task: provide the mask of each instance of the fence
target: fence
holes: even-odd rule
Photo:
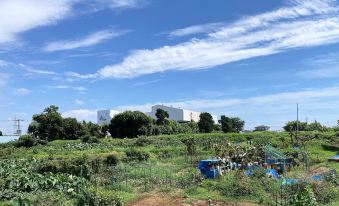
[[[202,177],[195,165],[172,165],[168,166],[164,165],[141,164],[137,165],[120,165],[112,168],[112,176],[113,182],[123,184],[135,187],[145,192],[157,188],[161,190],[166,190],[174,188],[178,188],[197,187],[201,181]]]

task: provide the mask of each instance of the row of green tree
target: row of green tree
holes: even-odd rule
[[[63,139],[72,140],[87,136],[94,136],[99,138],[101,137],[105,137],[108,129],[107,125],[102,127],[98,125],[91,122],[79,122],[74,118],[63,118],[58,111],[59,107],[53,105],[43,110],[45,111],[41,112],[43,113],[33,115],[32,122],[28,128],[28,133],[32,135],[34,138],[38,138],[42,140],[51,141],[59,139]]]
[[[89,136],[94,136],[100,138],[107,136],[109,134],[115,138],[131,138],[143,135],[180,134],[185,133],[194,133],[227,132],[239,132],[243,130],[245,122],[238,118],[231,118],[223,115],[219,121],[220,124],[215,124],[212,115],[208,113],[201,113],[199,122],[184,122],[180,123],[169,119],[169,115],[167,111],[160,109],[157,110],[156,115],[156,120],[153,119],[141,112],[137,111],[127,111],[114,116],[109,125],[100,126],[91,122],[79,122],[74,118],[63,118],[58,111],[58,107],[53,105],[43,110],[42,113],[33,115],[32,122],[28,128],[28,133],[34,137],[42,140],[51,141],[59,139],[66,139],[70,140],[82,138],[87,140]]]
[[[336,130],[338,128],[334,127],[334,128],[327,127],[316,121],[310,123],[306,122],[296,121],[289,121],[291,122],[287,122],[283,129],[288,132],[299,131],[318,131],[323,132],[332,130]]]

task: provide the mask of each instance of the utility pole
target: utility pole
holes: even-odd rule
[[[15,117],[13,121],[14,121],[14,126],[15,130],[14,134],[18,136],[20,136],[22,132],[21,129],[20,121],[21,122],[25,120],[21,119],[18,119]]]
[[[296,132],[296,139],[298,139],[299,124],[299,106],[297,102],[297,123],[296,127],[297,125]]]

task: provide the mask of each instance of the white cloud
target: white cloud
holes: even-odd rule
[[[81,94],[85,94],[87,90],[87,88],[79,86],[75,86],[63,85],[52,85],[54,86],[48,85],[44,85],[46,86],[42,86],[45,88],[50,89],[67,89],[74,90],[80,93]]]
[[[286,7],[254,16],[246,17],[228,26],[224,26],[220,28],[215,32],[209,33],[207,38],[195,39],[172,46],[165,46],[151,50],[141,50],[135,51],[128,56],[120,63],[103,67],[95,74],[83,75],[77,73],[78,77],[95,78],[131,78],[147,74],[163,72],[173,70],[193,70],[204,69],[237,61],[255,57],[270,55],[290,50],[339,42],[339,27],[338,6],[335,1],[313,0],[299,0],[294,4]]]
[[[134,86],[145,86],[151,84],[157,83],[158,82],[162,80],[159,79],[155,79],[157,80],[153,80],[141,82],[137,82],[132,85]]]
[[[83,105],[85,102],[81,100],[77,99],[76,100],[75,98],[74,103],[78,105]]]
[[[17,65],[19,66],[25,70],[30,73],[42,75],[54,75],[57,74],[53,71],[48,70],[44,70],[32,68],[31,67],[21,63]]]
[[[32,92],[30,91],[32,90],[30,90],[26,88],[20,88],[16,89],[16,94],[19,95],[26,95]]]
[[[304,62],[308,68],[308,70],[301,71],[297,73],[298,76],[304,78],[338,78],[339,76],[339,53],[332,53],[324,55],[316,56],[311,59],[309,59]]]
[[[329,68],[316,69],[305,71],[299,72],[298,75],[305,78],[339,78],[339,64],[337,67]]]
[[[5,86],[7,82],[8,78],[9,80],[10,75],[6,73],[0,73],[0,88]]]
[[[4,60],[1,60],[0,58],[0,67],[6,67],[10,65],[10,62],[8,62]]]
[[[73,0],[28,0],[23,1],[21,0],[0,0],[0,43],[8,43],[12,42],[17,41],[19,34],[37,27],[49,25],[54,24],[68,16],[71,10],[71,8],[74,2]]]
[[[53,42],[48,43],[43,49],[44,50],[50,52],[65,50],[70,50],[79,48],[92,46],[101,43],[105,41],[122,35],[126,33],[125,31],[116,31],[106,30],[102,30],[91,34],[81,39],[69,40],[64,40]]]
[[[79,110],[72,110],[64,112],[62,114],[63,117],[70,117],[75,118],[79,121],[87,121],[96,122],[96,118],[97,110],[81,109],[77,109]]]
[[[109,7],[113,9],[125,9],[138,8],[143,6],[148,2],[145,0],[99,0],[99,2],[101,2],[105,4]]]
[[[207,24],[195,25],[180,29],[175,30],[169,33],[170,38],[171,37],[174,37],[190,35],[202,33],[209,33],[214,32],[220,29],[225,24],[221,23],[209,23]]]

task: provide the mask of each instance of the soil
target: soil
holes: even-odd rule
[[[317,175],[325,172],[327,172],[331,169],[324,167],[319,167],[317,168],[316,168],[311,171],[310,172],[308,175],[309,176]]]
[[[189,201],[189,199],[183,198],[174,197],[161,195],[162,194],[154,194],[150,195],[146,195],[142,197],[127,204],[127,206],[206,206],[208,205],[208,201],[202,200],[193,201]],[[256,204],[245,202],[232,203],[230,202],[217,202],[213,201],[212,204],[214,206],[253,206]]]

